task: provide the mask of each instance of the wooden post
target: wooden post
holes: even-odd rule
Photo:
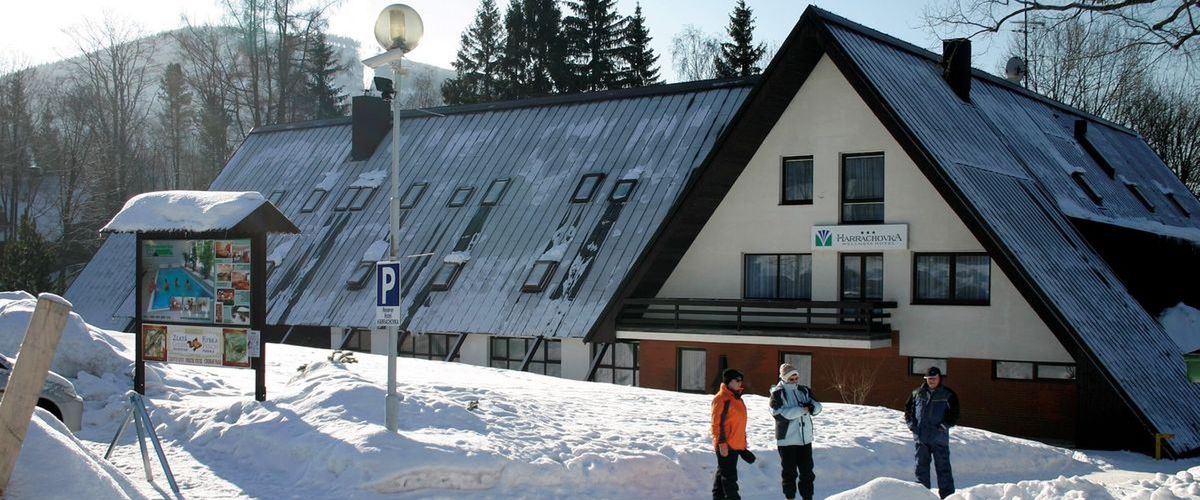
[[[1155,433],[1155,460],[1161,460],[1162,456],[1162,445],[1164,440],[1171,439],[1175,437],[1173,433]]]
[[[23,343],[0,404],[0,496],[3,496],[12,473],[57,346],[72,306],[66,300],[54,295],[42,293],[39,297],[25,334]]]

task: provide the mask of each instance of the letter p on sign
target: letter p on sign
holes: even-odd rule
[[[400,285],[399,281],[400,275],[400,262],[379,261],[376,267],[376,289],[377,293],[376,308],[376,326],[380,328],[400,325]]]
[[[399,283],[400,262],[388,262],[382,261],[377,263],[376,271],[377,293],[377,307],[398,307],[400,294]]]

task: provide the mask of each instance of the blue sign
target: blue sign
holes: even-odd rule
[[[395,327],[401,326],[400,301],[400,262],[381,261],[376,264],[376,328]]]
[[[400,288],[399,284],[400,268],[400,262],[388,262],[382,261],[377,263],[376,268],[376,281],[377,299],[376,303],[377,307],[398,307],[400,304]]]

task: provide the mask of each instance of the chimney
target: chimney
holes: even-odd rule
[[[389,130],[391,117],[388,102],[379,97],[366,95],[352,97],[352,138],[351,161],[361,161],[371,157],[382,138],[386,136]]]
[[[954,92],[965,102],[970,102],[971,70],[971,44],[969,39],[961,38],[943,40],[943,56],[941,61],[943,68],[943,76]]]

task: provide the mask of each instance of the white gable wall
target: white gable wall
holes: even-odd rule
[[[971,358],[1025,361],[1072,362],[1070,356],[993,261],[989,306],[911,305],[913,252],[984,252],[983,248],[849,84],[829,58],[823,57],[665,284],[658,297],[717,298],[741,298],[743,253],[812,253],[812,300],[838,300],[839,259],[837,251],[812,251],[811,226],[838,224],[839,202],[840,154],[882,152],[885,156],[885,224],[908,224],[910,249],[884,251],[884,299],[899,303],[890,322],[899,335],[902,356]],[[812,205],[780,205],[781,158],[791,156],[812,156],[814,161],[814,201]]]

